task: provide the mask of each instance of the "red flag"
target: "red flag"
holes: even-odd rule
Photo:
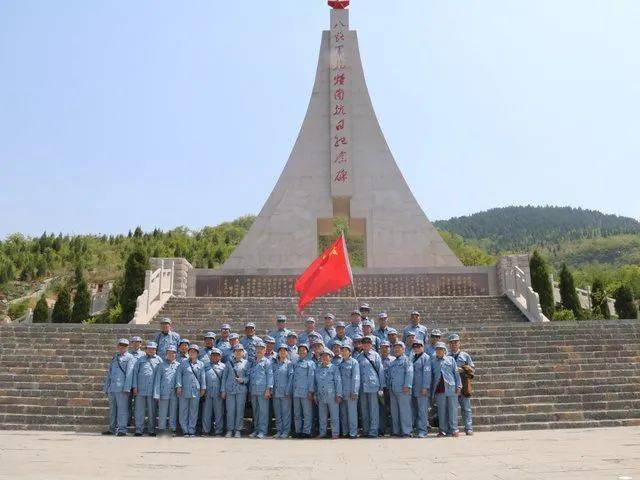
[[[340,235],[333,244],[322,253],[302,274],[296,281],[294,289],[300,294],[298,305],[298,312],[302,311],[304,308],[316,298],[325,294],[339,290],[353,283],[353,278],[344,236]]]

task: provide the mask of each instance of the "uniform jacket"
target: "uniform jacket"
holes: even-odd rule
[[[430,395],[431,379],[431,358],[427,353],[423,353],[418,357],[416,354],[411,360],[413,364],[413,379],[412,392],[414,397],[422,396],[421,392],[422,388],[428,390],[426,395]]]
[[[161,332],[158,333],[156,337],[157,349],[157,355],[164,359],[166,355],[166,348],[170,345],[176,346],[176,351],[181,338],[179,334],[173,331],[169,331],[169,333],[165,334]]]
[[[218,398],[220,394],[223,377],[225,368],[225,364],[221,361],[217,363],[208,362],[205,366],[206,390],[206,396],[210,398]]]
[[[176,360],[170,363],[166,359],[163,362],[159,364],[156,370],[154,381],[154,398],[164,400],[176,397],[175,386],[175,377],[180,363]]]
[[[426,327],[422,324],[418,324],[417,326],[410,325],[406,326],[403,330],[403,336],[402,338],[404,342],[408,334],[413,333],[415,336],[415,340],[420,339],[426,344],[428,340],[428,332]],[[410,346],[407,347],[410,348]]]
[[[130,352],[134,358],[138,359],[141,357],[146,355],[146,352],[142,349],[138,349],[136,350],[130,350]]]
[[[273,397],[280,398],[292,395],[293,385],[293,362],[287,358],[283,363],[277,359],[272,362],[273,376]]]
[[[363,336],[362,325],[360,321],[359,323],[355,325],[351,323],[347,324],[345,328],[345,335],[350,338],[352,339],[357,336]]]
[[[381,356],[382,363],[384,368],[385,384],[385,388],[390,388],[391,383],[390,380],[390,372],[389,368],[391,364],[395,358],[395,356],[391,355],[386,356],[388,357],[383,357]]]
[[[336,396],[343,396],[343,391],[342,386],[341,375],[338,367],[330,363],[328,366],[320,365],[315,369],[315,394],[318,401],[325,402],[334,400]]]
[[[309,335],[312,334],[317,334],[321,336],[320,333],[315,330],[314,330],[310,332],[305,331],[298,334],[298,343],[300,344],[304,343],[309,344]]]
[[[247,359],[251,361],[255,360],[255,354],[256,344],[263,341],[260,337],[254,335],[251,337],[244,337],[239,341],[243,346],[246,352]]]
[[[441,377],[443,378],[444,382],[446,396],[455,396],[456,394],[455,390],[462,387],[461,378],[458,372],[456,362],[453,357],[445,356],[441,359],[435,356],[431,360],[432,379],[431,384],[431,393],[433,396]]]
[[[375,393],[384,388],[385,384],[384,369],[380,355],[371,349],[366,356],[364,352],[356,358],[360,366],[361,390],[365,393]]]
[[[293,370],[294,371],[293,378],[293,396],[296,397],[306,398],[309,392],[314,392],[315,388],[314,377],[314,371],[316,366],[313,360],[306,357],[300,359],[294,363]]]
[[[198,359],[202,361],[206,364],[210,363],[210,358],[211,351],[213,347],[209,348],[210,347],[204,347],[198,356]]]
[[[390,389],[394,392],[398,393],[402,392],[403,387],[407,387],[411,390],[413,383],[413,364],[406,355],[402,355],[395,358],[391,363],[389,369],[389,376],[391,384]]]
[[[132,388],[137,388],[139,396],[152,396],[154,392],[154,379],[157,367],[164,361],[157,355],[150,357],[145,354],[144,356],[139,358],[135,363],[132,384]]]
[[[129,352],[125,352],[123,355],[117,354],[113,357],[109,365],[104,385],[104,392],[109,393],[128,392],[132,389],[133,371],[136,361],[135,357]]]
[[[352,393],[359,394],[360,386],[360,369],[358,361],[351,357],[347,360],[343,360],[339,366],[342,384],[343,393],[345,398],[349,397]]]
[[[336,335],[336,331],[334,327],[322,327],[319,331],[326,346],[327,345],[328,345],[330,341],[334,339]]]
[[[281,344],[282,343],[286,343],[286,339],[288,334],[291,333],[291,330],[285,328],[282,330],[275,330],[269,333],[269,337],[270,335],[275,341],[276,346]]]
[[[379,327],[374,330],[373,334],[382,341],[384,340],[388,340],[388,335],[389,327],[382,329]]]
[[[187,360],[181,363],[176,374],[176,388],[182,388],[182,398],[199,398],[199,390],[203,389],[206,390],[205,366],[203,362],[198,360],[194,364]]]
[[[341,356],[337,356],[337,355],[331,359],[331,363],[337,366],[338,366],[342,363],[342,359],[343,360]]]
[[[342,343],[346,345],[347,344],[351,346],[353,349],[353,342],[351,338],[345,334],[345,335],[343,338],[339,338],[336,334],[336,337],[334,337],[334,340],[340,341]]]
[[[220,341],[216,342],[216,346],[221,352],[222,362],[227,363],[232,356],[232,353],[230,341],[221,339]]]
[[[249,370],[249,382],[251,395],[263,395],[266,389],[272,389],[274,384],[273,375],[273,369],[271,360],[265,357],[261,358],[263,359],[251,363]]]
[[[249,360],[243,359],[238,362],[233,358],[226,362],[225,363],[225,367],[221,392],[232,394],[246,393],[249,380]],[[236,377],[241,378],[242,382],[241,384],[236,381]]]

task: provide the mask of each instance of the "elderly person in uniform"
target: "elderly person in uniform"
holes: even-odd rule
[[[155,341],[158,346],[157,351],[157,355],[162,359],[164,359],[166,354],[166,350],[169,345],[173,345],[177,348],[181,338],[179,334],[172,330],[172,322],[170,318],[165,317],[160,319],[160,331],[157,335]]]
[[[204,346],[201,350],[198,358],[206,364],[209,363],[210,359],[211,352],[215,345],[215,340],[216,336],[214,332],[209,331],[204,334],[203,338]]]
[[[249,361],[245,359],[245,353],[244,348],[240,343],[234,346],[233,357],[226,362],[221,390],[221,397],[227,401],[225,403],[227,415],[227,431],[225,436],[230,439],[233,435],[236,438],[240,438],[243,425],[245,406],[249,380]]]
[[[130,353],[137,359],[145,355],[145,351],[142,347],[143,341],[140,336],[133,336],[130,340]]]
[[[368,319],[371,311],[370,305],[368,303],[364,303],[360,305],[359,310],[360,315],[362,320]]]
[[[253,416],[254,430],[249,437],[263,439],[267,436],[267,432],[269,416],[269,400],[271,399],[273,386],[273,371],[271,361],[265,357],[266,346],[262,341],[255,344],[255,359],[251,364],[248,373],[250,394]]]
[[[448,434],[454,437],[458,437],[458,425],[457,410],[458,402],[457,398],[460,394],[462,389],[461,378],[454,358],[446,355],[446,346],[443,342],[439,342],[434,345],[435,351],[435,355],[431,361],[432,380],[431,383],[431,392],[437,406],[438,412],[439,430],[438,437],[443,437]]]
[[[256,327],[254,322],[249,322],[245,324],[245,335],[240,341],[244,348],[248,359],[252,363],[255,359],[255,355],[256,345],[260,343],[264,343],[261,338],[255,335],[255,331]]]
[[[385,378],[385,386],[383,390],[384,394],[383,399],[384,399],[379,408],[380,414],[379,429],[380,435],[385,435],[391,433],[391,416],[390,407],[391,403],[390,396],[390,372],[389,368],[395,357],[390,354],[391,350],[390,344],[388,340],[380,340],[380,354],[384,370]]]
[[[329,346],[332,351],[334,355],[331,361],[331,363],[337,366],[339,366],[339,365],[342,361],[341,351],[342,343],[339,341],[330,340]]]
[[[329,312],[324,315],[324,325],[320,332],[322,338],[325,345],[329,345],[330,342],[335,338],[336,334],[336,330],[334,326],[335,319],[335,315]]]
[[[396,329],[390,326],[387,330],[387,339],[389,342],[393,353],[395,344],[399,341],[398,337],[398,333]]]
[[[449,336],[449,342],[450,348],[449,355],[455,360],[464,386],[464,376],[473,375],[475,372],[475,365],[470,355],[466,352],[461,350],[460,343],[460,336],[454,333]],[[458,400],[462,414],[462,419],[465,429],[466,435],[473,435],[472,419],[471,400],[471,396],[465,396],[465,388],[459,395]]]
[[[298,438],[310,438],[312,429],[313,411],[312,401],[315,388],[314,378],[315,362],[310,358],[309,351],[309,346],[301,343],[298,347],[298,360],[294,363],[293,384],[293,404],[295,433]]]
[[[413,380],[413,364],[405,354],[405,347],[404,343],[399,341],[393,346],[395,359],[391,363],[389,369],[391,406],[392,434],[394,436],[410,437],[412,428],[411,400]]]
[[[388,334],[389,330],[388,321],[388,316],[386,312],[380,312],[378,315],[378,327],[374,330],[374,335],[379,338],[380,341],[388,340]]]
[[[193,344],[189,346],[188,355],[188,359],[182,362],[178,368],[176,375],[176,392],[179,399],[179,415],[181,428],[185,437],[194,437],[196,433],[196,426],[198,417],[200,398],[205,395],[206,389],[205,367],[203,362],[198,359],[200,349],[198,345]]]
[[[178,343],[177,361],[181,363],[189,358],[189,353],[188,355],[189,350],[190,342],[189,340],[185,338],[181,338]]]
[[[286,344],[282,343],[277,347],[277,358],[272,362],[273,376],[273,405],[275,417],[276,432],[272,438],[287,439],[290,433],[291,423],[292,398],[293,384],[293,363],[289,358],[289,350]]]
[[[441,341],[442,333],[439,329],[435,329],[430,332],[429,338],[429,345],[425,347],[425,352],[431,357],[435,356],[435,345]],[[425,342],[426,345],[426,339]]]
[[[211,349],[209,362],[205,366],[205,371],[206,389],[204,405],[202,407],[202,435],[206,436],[210,435],[212,430],[214,435],[222,435],[224,426],[224,403],[221,394],[221,389],[225,367],[225,364],[221,361],[222,353],[220,349],[214,347]]]
[[[171,345],[167,347],[165,360],[157,367],[154,379],[154,397],[158,402],[158,431],[160,435],[166,433],[167,417],[169,417],[169,428],[175,436],[177,425],[177,419],[178,399],[175,389],[175,377],[180,363],[176,360],[177,354],[177,350],[175,346]]]
[[[408,349],[412,344],[407,343],[407,337],[411,332],[414,336],[414,339],[419,339],[425,344],[427,340],[427,328],[421,324],[421,317],[419,311],[413,310],[410,315],[410,323],[404,328],[403,333],[403,340],[407,346]]]
[[[230,325],[225,323],[221,325],[220,329],[220,333],[217,337],[215,341],[215,346],[222,351],[225,348],[229,348],[230,346],[229,341],[229,337],[231,333],[231,329]]]
[[[315,400],[318,405],[319,431],[318,438],[323,438],[327,437],[328,416],[331,421],[332,438],[335,439],[339,438],[340,430],[339,405],[342,400],[343,394],[341,375],[338,367],[332,364],[331,360],[333,353],[326,347],[320,355],[321,361],[320,365],[315,369],[314,381],[315,383]]]
[[[109,430],[102,433],[106,435],[114,434],[125,437],[129,415],[129,397],[132,386],[133,376],[133,371],[136,361],[132,354],[128,352],[129,340],[125,338],[118,339],[117,352],[112,359],[107,370],[104,385],[104,393],[107,394],[109,403],[110,423]]]
[[[135,436],[142,436],[145,424],[145,418],[148,417],[147,430],[150,436],[156,436],[155,432],[156,410],[156,402],[153,395],[154,391],[154,379],[158,365],[163,361],[156,353],[157,345],[155,342],[148,342],[145,349],[146,354],[138,359],[134,367],[132,386],[132,393],[136,397],[135,408]]]
[[[414,354],[412,359],[413,367],[413,378],[412,393],[413,399],[412,403],[413,421],[418,438],[426,438],[429,430],[429,421],[428,416],[431,382],[431,358],[424,351],[424,345],[422,340],[415,339],[412,348]]]
[[[277,346],[286,342],[287,335],[292,331],[287,328],[287,319],[286,315],[280,314],[276,318],[276,329],[270,332],[269,336],[273,337],[274,340]]]
[[[262,337],[266,347],[265,353],[265,357],[271,361],[274,361],[277,357],[277,353],[275,350],[275,346],[276,342],[274,338],[268,335]]]
[[[286,339],[286,345],[288,352],[288,356],[291,361],[295,363],[298,359],[298,338],[297,333],[293,332],[288,332]]]
[[[337,321],[335,326],[336,334],[334,338],[335,341],[339,341],[342,345],[349,344],[353,347],[353,342],[351,338],[346,335],[345,323],[341,321]]]
[[[363,352],[357,359],[359,364],[360,370],[361,385],[360,394],[360,408],[362,420],[362,428],[363,434],[371,438],[377,437],[379,433],[379,397],[383,397],[383,390],[385,386],[385,382],[384,369],[380,355],[372,349],[372,342],[371,337],[363,337],[362,342]]]
[[[362,326],[362,319],[360,315],[360,310],[352,310],[350,317],[350,323],[346,326],[345,331],[346,336],[347,336],[353,340],[356,337],[363,335]]]
[[[339,366],[343,391],[343,400],[340,404],[339,408],[340,412],[340,419],[342,436],[349,436],[349,438],[357,438],[358,428],[358,414],[357,407],[360,388],[360,374],[359,363],[351,355],[353,346],[347,343],[342,345],[342,361]]]
[[[362,322],[363,337],[368,337],[371,339],[373,350],[378,351],[379,349],[380,339],[374,335],[373,331],[374,325],[373,321],[367,319]]]
[[[298,339],[299,343],[307,343],[311,345],[310,337],[313,333],[313,336],[317,335],[317,337],[321,339],[323,337],[315,330],[316,322],[315,318],[311,317],[307,317],[305,321],[305,331],[298,334]]]

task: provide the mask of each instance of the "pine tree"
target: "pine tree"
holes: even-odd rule
[[[559,287],[560,291],[561,301],[563,308],[570,310],[573,312],[576,319],[582,319],[582,313],[577,292],[575,286],[574,279],[566,264],[562,264],[560,275],[560,283]]]
[[[552,318],[554,311],[553,287],[551,282],[547,263],[537,250],[535,250],[530,260],[530,271],[532,286],[533,290],[538,293],[542,310],[545,316]]]
[[[66,288],[62,288],[58,294],[58,298],[54,306],[52,313],[52,323],[67,323],[70,321],[71,315],[70,296],[68,291]]]
[[[32,323],[45,323],[48,321],[49,311],[48,305],[46,299],[46,295],[42,294],[36,304],[33,313]]]
[[[91,296],[86,281],[82,277],[76,288],[71,316],[71,323],[80,323],[90,317],[91,303]]]
[[[132,319],[135,312],[137,298],[144,290],[145,272],[148,267],[147,258],[145,252],[139,247],[137,247],[129,256],[125,264],[124,281],[123,287],[120,299],[120,303],[122,307],[121,323],[127,323]]]
[[[591,294],[592,310],[595,318],[600,318],[609,319],[610,315],[605,289],[604,291],[604,284],[600,278],[595,278],[592,284]]]
[[[615,308],[619,319],[636,319],[638,314],[638,310],[635,303],[632,289],[627,285],[621,285],[616,291],[614,295],[615,299]]]

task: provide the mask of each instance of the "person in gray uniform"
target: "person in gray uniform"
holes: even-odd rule
[[[389,327],[387,331],[387,340],[389,341],[393,354],[395,344],[399,341],[398,337],[398,333],[396,329],[392,327]]]
[[[315,363],[309,356],[309,346],[301,343],[298,347],[298,360],[294,363],[293,386],[294,423],[296,436],[300,438],[310,438],[311,434],[313,414],[312,402],[315,389],[314,377]]]
[[[337,321],[335,329],[336,329],[336,335],[333,340],[339,341],[343,345],[347,344],[347,343],[353,347],[353,342],[351,338],[346,335],[345,323],[341,321]]]
[[[252,363],[255,359],[255,355],[256,345],[259,343],[264,343],[261,338],[255,335],[255,322],[249,322],[245,324],[245,336],[239,341],[243,346],[246,353],[247,359]]]
[[[414,310],[410,315],[410,324],[404,328],[403,333],[403,341],[409,349],[411,346],[411,344],[407,342],[407,335],[411,333],[414,334],[414,339],[419,339],[425,344],[427,340],[427,328],[421,324],[421,317],[419,312]]]
[[[137,359],[145,355],[145,351],[142,347],[143,341],[140,336],[133,336],[130,341],[130,353]]]
[[[222,353],[222,360],[226,365],[230,360],[234,358],[234,352],[235,346],[240,344],[240,336],[236,333],[232,333],[228,336],[228,340],[218,346]],[[243,355],[247,354],[243,349]]]
[[[276,329],[270,332],[269,336],[273,337],[274,340],[277,346],[278,345],[285,343],[287,336],[291,331],[291,330],[287,328],[287,319],[286,315],[280,314],[276,318]]]
[[[157,351],[157,355],[162,359],[164,359],[166,355],[166,348],[170,345],[174,345],[177,349],[181,337],[178,333],[172,330],[172,322],[170,318],[165,317],[160,319],[160,331],[157,335],[155,341],[158,346]]]
[[[454,358],[446,355],[447,347],[442,341],[435,344],[435,355],[432,359],[431,369],[432,373],[431,392],[437,406],[438,414],[439,430],[438,437],[442,437],[448,434],[455,437],[458,437],[458,421],[457,412],[458,402],[457,398],[460,394],[462,389],[461,378]]]
[[[307,317],[305,321],[305,331],[298,334],[298,341],[301,343],[307,343],[311,345],[311,337],[316,336],[321,339],[323,337],[315,330],[316,322],[315,318],[311,317]]]
[[[250,436],[254,438],[262,439],[266,438],[268,425],[269,413],[269,400],[271,399],[273,386],[273,371],[271,361],[264,356],[266,347],[262,341],[255,344],[255,359],[251,364],[249,370],[249,388],[250,390],[254,429]]]
[[[185,338],[181,338],[178,343],[178,347],[177,358],[178,362],[181,363],[184,361],[188,360],[189,356],[188,351],[189,353],[190,342],[189,340]]]
[[[198,359],[202,361],[206,364],[210,362],[211,352],[215,345],[215,340],[216,336],[214,332],[209,331],[205,333],[203,338],[204,346],[201,351],[199,355]]]
[[[288,355],[290,360],[295,363],[298,359],[298,340],[297,333],[293,332],[288,332],[286,339],[286,344],[288,351]]]
[[[353,310],[350,317],[350,323],[346,326],[345,331],[346,335],[353,340],[355,337],[363,335],[362,326],[362,319],[360,315],[360,310]]]
[[[202,435],[207,436],[211,434],[212,430],[214,435],[222,435],[224,426],[224,403],[221,394],[221,389],[225,367],[225,364],[221,361],[222,355],[221,351],[217,347],[212,347],[210,354],[210,360],[205,366],[206,391],[204,404],[202,408]]]
[[[405,346],[403,342],[398,341],[394,346],[394,354],[395,358],[391,363],[389,368],[391,408],[392,434],[394,436],[410,437],[412,429],[411,399],[413,380],[413,364],[405,354]]]
[[[179,399],[179,416],[181,428],[185,437],[193,437],[196,433],[196,427],[198,416],[200,398],[206,393],[206,381],[204,369],[204,363],[198,359],[200,348],[195,343],[189,346],[188,354],[189,358],[181,363],[176,374],[176,392]]]
[[[383,397],[383,389],[385,385],[384,368],[379,354],[372,349],[372,341],[370,337],[364,337],[362,340],[362,354],[357,358],[360,368],[361,387],[360,392],[360,411],[362,419],[362,428],[363,434],[371,438],[377,437],[379,433],[379,397]]]
[[[293,363],[289,358],[289,349],[285,343],[279,345],[277,350],[278,358],[272,362],[273,376],[273,404],[275,416],[276,433],[274,434],[273,438],[285,439],[289,437],[291,426],[292,394],[293,388]]]
[[[450,334],[449,341],[450,348],[449,355],[455,359],[463,384],[463,388],[461,393],[458,398],[459,403],[466,435],[473,435],[471,400],[470,392],[465,387],[465,376],[471,379],[475,373],[475,365],[470,355],[460,349],[460,336],[457,334]]]
[[[424,352],[424,345],[421,340],[415,339],[413,345],[413,351],[414,355],[412,360],[413,366],[413,380],[412,393],[413,399],[412,403],[413,421],[418,438],[426,438],[429,430],[428,416],[431,382],[431,359],[429,355]]]
[[[332,438],[335,439],[339,438],[340,430],[339,405],[342,400],[343,396],[341,376],[339,368],[331,363],[331,358],[334,354],[326,347],[321,354],[321,363],[315,370],[314,376],[315,390],[315,400],[318,405],[319,431],[318,438],[325,438],[327,435],[327,429],[329,417],[331,421]]]
[[[167,417],[170,431],[175,434],[177,426],[177,420],[178,398],[176,394],[175,383],[175,377],[180,363],[176,360],[177,354],[177,350],[175,346],[171,345],[167,347],[165,360],[157,367],[154,379],[154,397],[158,402],[158,431],[160,435],[166,433]]]
[[[104,385],[104,393],[108,396],[110,420],[109,430],[102,433],[106,435],[114,434],[125,437],[129,415],[129,397],[132,386],[133,376],[133,371],[136,361],[132,354],[128,352],[129,340],[125,338],[120,338],[117,344],[117,352],[112,359],[107,370]]]
[[[384,436],[391,433],[391,413],[390,408],[391,404],[390,393],[390,372],[389,368],[392,362],[396,358],[392,355],[390,355],[390,344],[388,340],[380,340],[380,354],[384,370],[385,378],[385,386],[383,389],[384,396],[379,409],[380,414],[379,429],[380,435]]]
[[[379,350],[380,339],[376,336],[375,336],[373,332],[374,326],[373,322],[369,319],[367,319],[362,321],[363,337],[369,337],[372,343],[372,347],[375,351]]]
[[[337,366],[342,362],[341,350],[342,344],[340,341],[330,340],[329,346],[332,351],[334,355],[331,361],[331,363]]]
[[[439,329],[435,329],[431,331],[429,338],[429,345],[425,349],[426,353],[431,357],[435,357],[435,345],[441,341],[442,333]]]
[[[327,345],[335,338],[336,334],[336,330],[334,326],[335,318],[334,314],[327,312],[324,317],[324,324],[323,328],[319,332],[321,335],[324,343]]]
[[[156,436],[155,432],[156,416],[156,402],[154,398],[154,379],[158,365],[163,361],[156,353],[157,345],[155,342],[148,342],[145,350],[146,354],[137,360],[134,369],[132,383],[132,393],[136,397],[135,408],[135,436],[142,436],[144,431],[145,423],[145,418],[148,417],[147,426],[147,430],[150,436]]]
[[[263,341],[264,341],[266,347],[264,356],[271,361],[272,361],[276,360],[277,356],[277,352],[275,350],[275,343],[276,343],[274,338],[268,335],[263,337]]]
[[[244,358],[245,353],[244,348],[241,344],[237,344],[234,348],[232,358],[226,362],[221,390],[221,395],[225,402],[227,417],[227,421],[226,425],[227,431],[225,436],[229,438],[233,436],[240,439],[243,425],[245,405],[246,401],[249,379],[249,361]]]
[[[229,337],[231,333],[231,329],[230,325],[226,323],[221,325],[220,329],[220,333],[217,337],[215,341],[215,346],[223,352],[223,360],[224,358],[224,349],[230,347]]]
[[[358,430],[358,412],[357,407],[360,388],[360,372],[359,363],[351,355],[353,346],[349,343],[342,345],[342,361],[339,365],[343,391],[343,401],[339,404],[341,428],[342,435],[351,438],[357,438]]]
[[[388,334],[389,330],[388,321],[388,316],[386,312],[380,312],[378,315],[378,326],[374,332],[377,338],[378,337],[380,341],[388,340]]]

